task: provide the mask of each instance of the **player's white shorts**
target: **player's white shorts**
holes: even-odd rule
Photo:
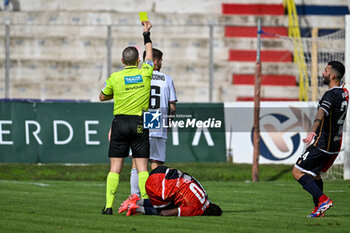
[[[158,137],[151,137],[149,138],[150,144],[150,160],[162,162],[165,162],[166,152],[166,143],[167,139],[162,138]]]

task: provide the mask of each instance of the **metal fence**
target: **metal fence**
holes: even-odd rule
[[[94,100],[91,96],[96,94],[106,78],[113,72],[123,67],[120,61],[122,50],[127,46],[136,46],[142,55],[143,50],[142,27],[138,25],[50,25],[13,24],[7,23],[0,26],[4,28],[2,44],[0,51],[4,50],[4,70],[0,76],[4,73],[3,85],[0,84],[0,92],[4,98],[36,98],[40,99],[55,98],[76,98]],[[164,52],[164,59],[162,71],[173,76],[176,84],[186,87],[201,86],[202,96],[202,101],[213,102],[215,62],[216,54],[221,57],[222,51],[218,50],[215,54],[214,47],[223,46],[223,26],[209,24],[207,25],[157,25],[152,28],[152,35],[153,45]],[[222,58],[218,57],[217,64]]]
[[[81,24],[77,20],[76,24],[47,24],[29,23],[25,24],[15,23],[0,25],[0,51],[3,55],[3,72],[0,68],[0,96],[4,98],[72,99],[79,99],[91,101],[97,101],[97,94],[105,79],[113,72],[124,68],[120,60],[122,51],[127,46],[135,46],[143,53],[142,26],[134,24]],[[254,97],[254,84],[247,82],[243,85],[234,83],[234,74],[246,77],[246,75],[255,76],[255,60],[235,60],[237,51],[247,51],[255,54],[257,43],[256,37],[228,37],[226,31],[228,24],[190,24],[186,25],[158,24],[152,28],[152,38],[154,47],[158,48],[164,52],[164,58],[162,72],[166,73],[173,77],[179,98],[183,102],[215,102],[234,101],[240,97]],[[298,99],[298,69],[291,58],[289,62],[281,61],[265,62],[263,59],[262,75],[288,75],[296,77],[295,86],[279,86],[275,84],[268,86],[262,87],[262,98],[268,98],[287,96],[292,99]],[[281,38],[267,38],[262,38],[261,49],[267,51],[281,51],[292,55],[293,45],[287,37]]]

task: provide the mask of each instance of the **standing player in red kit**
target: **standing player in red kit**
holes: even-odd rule
[[[140,199],[136,194],[132,194],[127,200],[123,202],[119,210],[119,213],[126,211],[128,216],[137,213],[142,213],[146,215],[177,216],[198,216],[202,215],[211,216],[221,216],[222,212],[221,208],[210,201],[204,188],[195,178],[186,173],[184,173],[179,170],[163,166],[159,166],[151,172],[146,183],[146,191],[150,199]]]

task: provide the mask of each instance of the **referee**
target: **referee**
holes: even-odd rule
[[[150,39],[150,30],[152,26],[149,21],[142,21],[143,32],[146,55],[145,61],[140,69],[137,68],[140,61],[138,51],[135,47],[128,47],[124,49],[121,60],[124,65],[124,70],[115,72],[107,79],[99,97],[100,101],[105,101],[114,99],[114,117],[111,128],[111,137],[108,155],[110,159],[110,170],[107,177],[106,188],[106,204],[101,213],[111,215],[113,214],[112,208],[119,181],[119,176],[122,169],[124,158],[129,155],[129,148],[131,148],[138,172],[139,186],[142,198],[148,198],[145,189],[145,184],[149,175],[147,170],[147,166],[149,157],[149,131],[143,128],[143,112],[148,110],[151,80],[153,71],[152,42]]]

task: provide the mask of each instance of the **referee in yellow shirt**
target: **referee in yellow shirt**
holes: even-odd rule
[[[146,54],[146,58],[140,70],[137,68],[140,61],[138,51],[135,47],[128,47],[124,49],[121,60],[124,65],[124,70],[115,72],[107,79],[99,97],[100,101],[104,101],[114,99],[114,117],[111,128],[111,136],[108,155],[110,159],[110,170],[107,177],[106,188],[106,204],[101,213],[111,215],[113,214],[112,208],[119,181],[119,176],[122,169],[124,158],[129,155],[129,148],[131,148],[133,156],[135,160],[138,173],[140,193],[142,198],[148,198],[145,189],[145,184],[149,175],[147,167],[149,156],[149,130],[143,128],[143,111],[148,111],[151,80],[153,71],[152,50],[152,42],[150,38],[150,30],[152,26],[149,21],[142,21],[143,31]]]

